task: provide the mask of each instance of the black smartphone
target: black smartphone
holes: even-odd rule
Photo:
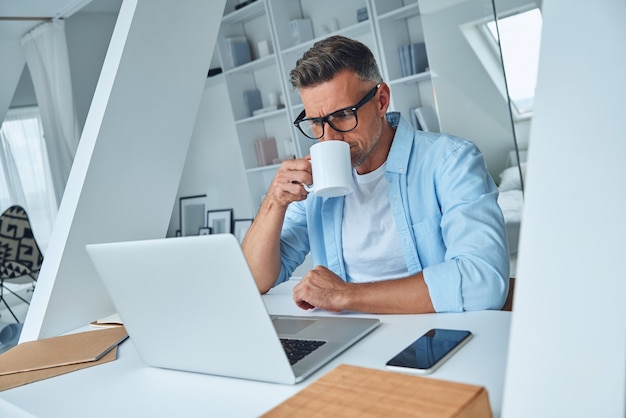
[[[431,329],[407,347],[386,363],[387,368],[400,371],[424,374],[428,374],[432,372],[467,342],[472,338],[472,332],[465,330],[437,329]]]

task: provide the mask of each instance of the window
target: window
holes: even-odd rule
[[[509,12],[506,16],[495,21],[492,16],[460,25],[461,31],[489,76],[505,100],[510,96],[512,115],[516,121],[523,120],[532,116],[537,74],[542,20],[540,9],[528,7]]]
[[[535,92],[542,25],[542,17],[539,8],[533,9],[498,19],[497,27],[493,20],[485,24],[490,41],[497,48],[499,42],[502,53],[502,59],[506,76],[508,92],[516,111],[519,116],[526,115],[532,113]]]
[[[45,252],[57,213],[57,204],[54,192],[40,117],[38,107],[29,107],[9,110],[0,130],[0,212],[12,205],[17,204],[25,208],[29,216],[37,241],[43,252]]]

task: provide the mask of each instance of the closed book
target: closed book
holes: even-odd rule
[[[414,109],[414,113],[420,126],[423,131],[435,132],[439,132],[440,128],[437,116],[432,108],[428,106],[422,106]]]
[[[259,167],[268,165],[273,164],[274,160],[278,158],[278,155],[276,141],[274,137],[269,137],[256,140],[255,145],[257,156],[257,160]]]
[[[401,69],[401,73],[402,77],[406,77],[412,74],[411,66],[412,68],[410,52],[411,46],[409,45],[403,45],[398,48],[398,52],[400,63]]]
[[[428,66],[428,61],[426,51],[425,43],[414,43],[410,45],[411,74],[416,74],[424,72]]]
[[[415,108],[411,108],[410,111],[410,117],[411,123],[414,128],[418,130],[423,130],[417,118],[416,112],[415,111],[416,109]]]
[[[357,10],[357,22],[364,22],[362,21],[368,20],[368,12],[367,7],[364,7]]]
[[[231,68],[233,68],[242,65],[251,61],[251,57],[250,48],[248,42],[246,38],[242,36],[236,37],[230,37],[226,38],[227,50],[227,61]]]
[[[256,90],[248,90],[243,92],[244,98],[244,102],[246,107],[247,115],[249,117],[253,116],[255,111],[263,107],[261,95],[260,91],[255,89]]]

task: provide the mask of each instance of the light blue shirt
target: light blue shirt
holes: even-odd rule
[[[466,310],[500,309],[505,302],[509,281],[509,256],[503,215],[497,203],[498,190],[488,171],[481,153],[472,142],[445,134],[416,131],[399,113],[389,113],[386,117],[392,126],[397,127],[387,161],[385,175],[389,184],[389,200],[398,231],[409,274],[423,273],[436,312],[458,312]],[[321,198],[311,193],[305,201],[291,203],[287,210],[281,234],[281,271],[276,284],[286,281],[311,251],[313,265],[326,266],[346,281],[346,271],[342,253],[342,235],[343,197]]]

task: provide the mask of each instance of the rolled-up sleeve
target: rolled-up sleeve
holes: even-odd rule
[[[508,289],[509,261],[505,227],[502,213],[497,203],[498,190],[488,173],[483,157],[475,145],[469,141],[444,139],[444,146],[434,148],[434,155],[428,156],[439,160],[434,170],[433,183],[428,186],[440,209],[431,216],[433,225],[439,216],[439,228],[433,230],[430,237],[425,231],[421,237],[416,233],[418,251],[424,265],[423,273],[436,312],[455,312],[467,310],[499,309],[505,301]],[[444,251],[443,262],[435,263],[439,246]],[[429,229],[422,225],[422,231]]]
[[[279,284],[289,279],[294,270],[303,262],[309,250],[308,234],[306,209],[303,204],[299,202],[293,202],[289,207],[286,213],[285,218],[281,232],[280,244],[281,262],[281,270],[274,285]]]

